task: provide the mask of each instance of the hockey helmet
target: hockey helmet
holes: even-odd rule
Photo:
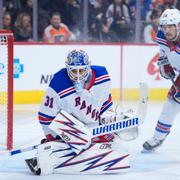
[[[67,70],[68,75],[71,80],[76,83],[77,82],[85,82],[89,75],[90,71],[90,63],[89,58],[86,52],[82,50],[73,50],[68,54],[66,62],[65,62]]]
[[[162,14],[160,18],[160,23],[161,27],[163,25],[178,25],[180,22],[180,11],[177,9],[166,9]]]
[[[180,22],[180,11],[177,9],[166,9],[162,14],[160,18],[160,22],[159,23],[163,31],[163,26],[166,25],[175,25],[177,32],[176,36],[174,40],[177,39],[178,35],[179,35],[179,31],[180,31],[178,27],[178,25]]]

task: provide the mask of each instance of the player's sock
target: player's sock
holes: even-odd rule
[[[34,158],[28,159],[25,160],[25,161],[32,173],[34,173],[36,175],[40,175],[41,174],[41,170],[38,166],[37,162],[37,158],[35,156]]]

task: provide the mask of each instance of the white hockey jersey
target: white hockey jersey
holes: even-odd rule
[[[48,127],[61,109],[73,115],[82,122],[87,125],[99,125],[99,121],[100,115],[112,106],[112,100],[110,92],[110,78],[107,72],[105,67],[99,66],[91,66],[92,72],[92,81],[89,89],[84,89],[81,93],[77,93],[71,81],[68,76],[67,71],[65,68],[62,69],[54,75],[44,96],[40,109],[38,113],[39,121],[43,129],[46,136],[56,137],[56,134],[49,129]]]
[[[160,56],[167,56],[168,59],[171,65],[176,72],[180,73],[180,41],[179,43],[175,45],[172,43],[167,41],[165,37],[163,32],[160,29],[157,34],[157,36],[156,40],[160,48]]]

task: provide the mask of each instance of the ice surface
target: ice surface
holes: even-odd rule
[[[133,179],[142,180],[157,180],[161,179],[168,180],[180,180],[180,147],[179,143],[180,131],[180,113],[176,118],[170,134],[162,146],[158,150],[157,152],[149,154],[141,153],[142,147],[142,143],[146,140],[152,136],[156,121],[160,113],[163,103],[164,102],[150,102],[148,107],[148,111],[146,119],[143,125],[142,125],[139,137],[135,140],[130,142],[122,142],[129,150],[131,153],[131,169],[128,173],[124,173],[113,175],[67,175],[57,174],[46,176],[35,176],[30,173],[24,162],[24,159],[31,157],[36,154],[35,150],[10,157],[7,153],[0,152],[0,180],[29,180],[33,179],[44,180],[72,180],[72,178],[82,180],[86,179],[87,180],[121,180],[135,180]],[[17,106],[16,109],[15,119],[14,136],[15,148],[26,147],[31,145],[38,144],[43,135],[41,128],[36,118],[37,105],[33,106]],[[137,105],[137,102],[127,102],[123,104],[123,109],[131,108],[136,109]]]

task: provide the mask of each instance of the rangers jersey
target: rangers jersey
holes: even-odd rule
[[[173,42],[168,42],[165,37],[163,32],[160,29],[157,34],[157,36],[156,40],[160,48],[160,56],[167,56],[167,57],[169,61],[169,62],[173,68],[173,69],[179,73],[180,71],[180,42],[176,44],[171,43]]]
[[[112,106],[112,100],[110,92],[110,78],[105,67],[99,66],[91,66],[92,72],[92,78],[89,89],[85,89],[81,92],[76,92],[76,91],[71,80],[69,79],[66,68],[62,69],[54,75],[45,94],[38,113],[39,121],[43,129],[45,134],[49,140],[53,140],[52,137],[56,138],[56,134],[49,129],[48,127],[56,116],[60,110],[63,110],[74,116],[82,122],[88,126],[93,125],[99,125],[99,121],[100,115]]]

